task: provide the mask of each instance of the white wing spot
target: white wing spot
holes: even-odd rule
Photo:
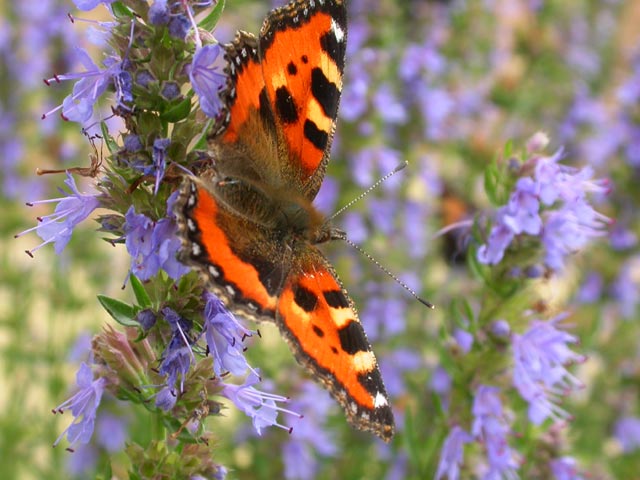
[[[234,294],[235,296],[235,290],[229,285],[228,285],[225,287],[228,293],[233,296]]]
[[[339,25],[332,18],[332,22],[331,27],[334,34],[338,43],[343,43],[345,38],[345,33]]]
[[[208,270],[211,275],[215,278],[217,278],[220,276],[220,272],[215,266],[211,265],[209,265]]]
[[[192,219],[188,218],[187,221],[187,227],[189,231],[194,232],[198,229]]]
[[[202,251],[202,250],[199,244],[195,243],[193,243],[192,246],[192,255],[197,257],[201,255]]]
[[[374,408],[378,408],[383,407],[388,405],[388,402],[386,398],[381,392],[377,392],[374,401]]]
[[[196,202],[195,197],[194,195],[190,195],[188,198],[187,202],[187,206],[192,208],[195,203]]]

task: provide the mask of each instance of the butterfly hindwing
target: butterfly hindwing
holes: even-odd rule
[[[286,261],[282,253],[282,246],[272,241],[268,231],[256,223],[235,213],[224,205],[211,190],[216,185],[208,186],[203,181],[193,178],[186,178],[182,186],[176,208],[180,233],[183,241],[179,259],[184,263],[196,267],[204,276],[216,294],[225,300],[230,310],[256,320],[274,320],[278,297],[287,272]],[[254,245],[260,245],[260,252],[256,251]]]
[[[307,246],[298,257],[280,295],[276,317],[278,325],[299,361],[311,371],[316,379],[320,379],[344,408],[349,421],[361,429],[372,431],[387,441],[392,437],[394,430],[393,417],[377,362],[353,304],[330,264],[315,247]]]

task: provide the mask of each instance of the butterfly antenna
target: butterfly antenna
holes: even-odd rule
[[[408,292],[412,296],[421,303],[431,309],[436,308],[433,304],[420,297],[417,293],[395,275],[382,265],[372,256],[361,248],[361,247],[354,243],[345,236],[340,238],[368,259],[382,271],[391,278]],[[396,172],[395,171],[388,175],[388,176]]]
[[[343,212],[348,209],[354,204],[361,200],[378,187],[388,179],[394,175],[408,166],[408,162],[405,161],[399,165],[392,171],[388,173],[379,179],[372,185],[355,198],[349,202],[328,218],[332,220]]]

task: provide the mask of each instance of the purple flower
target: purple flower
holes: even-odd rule
[[[167,138],[159,138],[154,141],[153,145],[152,156],[156,179],[154,190],[154,195],[157,195],[160,184],[164,176],[167,156],[166,155],[167,150],[171,143],[171,140]]]
[[[170,13],[169,9],[167,5],[167,0],[155,0],[149,9],[149,22],[153,25],[164,25],[168,24],[170,17]]]
[[[511,195],[504,211],[502,220],[511,230],[515,234],[526,233],[530,235],[536,235],[541,231],[542,225],[542,221],[539,215],[540,206],[537,196],[537,191],[538,187],[532,178],[524,177],[517,181],[514,192]]]
[[[191,22],[187,16],[180,14],[171,17],[169,21],[168,28],[170,36],[180,40],[184,40],[192,25]]]
[[[30,256],[44,245],[54,242],[55,253],[60,254],[69,241],[75,226],[89,216],[100,204],[98,195],[81,194],[78,190],[73,177],[67,172],[65,183],[72,192],[69,193],[60,188],[59,190],[66,197],[37,201],[28,203],[29,206],[54,202],[59,202],[53,214],[40,218],[37,226],[20,233],[16,237],[23,235],[34,230],[45,242],[27,252]]]
[[[253,425],[258,434],[261,435],[262,429],[268,426],[275,426],[289,431],[291,429],[277,422],[277,416],[279,412],[287,413],[292,415],[301,416],[292,411],[278,406],[276,402],[289,402],[288,398],[281,396],[259,391],[252,386],[260,381],[259,375],[251,371],[242,385],[224,384],[222,389],[221,394],[230,400],[241,410],[252,419]]]
[[[534,166],[534,176],[520,178],[506,205],[497,210],[494,223],[486,243],[479,248],[477,255],[479,262],[487,264],[497,264],[502,260],[504,253],[516,235],[524,234],[540,236],[544,249],[546,266],[557,271],[564,266],[564,259],[570,254],[586,246],[593,238],[605,235],[610,219],[594,210],[587,200],[587,193],[606,194],[610,190],[607,180],[592,180],[593,172],[589,166],[580,170],[557,163],[562,156],[562,149],[549,157],[535,157],[526,162]]]
[[[57,107],[43,115],[43,119],[62,108],[62,117],[67,120],[85,123],[91,118],[94,106],[99,97],[104,93],[115,77],[119,76],[123,71],[123,61],[112,56],[105,59],[104,64],[106,68],[102,69],[96,65],[86,51],[80,48],[76,48],[76,54],[85,68],[84,72],[59,75],[44,81],[48,84],[54,81],[58,83],[64,80],[78,80],[74,86],[72,93],[65,98],[62,105]],[[118,103],[122,103],[119,95]],[[122,89],[122,93],[127,91]]]
[[[576,337],[556,328],[557,324],[566,318],[568,314],[561,314],[546,322],[534,320],[527,332],[522,335],[513,334],[513,349],[514,365],[513,382],[520,394],[529,404],[529,418],[534,424],[539,425],[549,416],[556,420],[569,418],[569,414],[554,403],[560,395],[580,387],[582,383],[566,370],[565,366],[571,363],[584,361],[584,357],[569,349],[568,344],[578,342]]]
[[[124,449],[127,438],[127,433],[126,422],[122,417],[109,413],[101,413],[101,414],[96,423],[96,443],[105,448],[107,452],[113,453],[121,451]]]
[[[629,416],[619,418],[614,427],[614,436],[620,443],[624,452],[627,453],[633,452],[640,449],[640,418]]]
[[[477,257],[480,262],[486,264],[497,264],[502,260],[505,250],[510,244],[514,237],[513,230],[501,221],[499,216],[497,220],[492,228],[486,243],[480,246],[477,253]],[[500,210],[497,214],[500,215]]]
[[[204,312],[205,321],[203,326],[203,330],[209,350],[213,358],[213,367],[216,375],[220,376],[227,372],[237,375],[244,374],[249,366],[244,356],[244,347],[243,342],[246,337],[252,336],[254,332],[242,326],[231,313],[227,311],[218,297],[206,291],[204,295],[206,302]]]
[[[640,268],[640,255],[634,255],[626,260],[620,269],[618,275],[611,288],[612,292],[612,296],[616,299],[618,308],[623,317],[628,319],[634,317],[640,297],[640,280],[637,273]]]
[[[163,352],[159,370],[159,374],[167,377],[166,385],[170,388],[174,388],[179,376],[181,381],[180,388],[180,392],[184,391],[183,384],[186,376],[195,360],[191,347],[191,341],[188,336],[191,325],[187,319],[181,316],[169,307],[162,308],[163,315],[171,327],[173,334],[168,344]]]
[[[66,435],[71,446],[77,442],[82,443],[88,443],[91,438],[94,428],[97,410],[100,404],[103,392],[107,383],[105,378],[101,378],[93,379],[93,373],[91,369],[86,363],[82,363],[79,370],[76,375],[76,381],[79,391],[70,398],[58,406],[53,413],[62,413],[69,408],[74,418],[71,424],[58,438],[53,445],[56,446],[61,440]]]
[[[519,467],[515,454],[508,445],[507,439],[510,429],[501,405],[498,388],[484,385],[480,385],[477,389],[472,409],[474,417],[472,432],[475,437],[482,442],[486,450],[489,470],[484,477],[488,479],[497,478],[517,478],[516,471]]]
[[[576,296],[577,302],[588,304],[597,302],[601,298],[603,289],[603,278],[598,272],[590,272],[584,280]]]
[[[132,258],[132,264],[131,271],[144,282],[157,273],[160,267],[160,261],[154,249],[152,238],[155,223],[144,214],[136,214],[133,204],[125,215],[125,226],[124,226],[126,237],[125,243],[129,254]]]
[[[144,214],[136,214],[132,205],[125,215],[125,228],[127,252],[132,256],[132,265],[131,270],[138,278],[145,281],[156,275],[161,267],[175,281],[183,275],[189,272],[189,268],[178,261],[176,255],[182,244],[177,235],[177,226],[173,212],[173,208],[178,195],[175,191],[167,200],[168,217],[162,219],[155,223]]]
[[[407,391],[403,374],[406,372],[419,370],[423,365],[420,355],[414,351],[409,349],[398,349],[385,356],[380,363],[380,367],[383,378],[385,378],[385,385],[389,395],[397,397],[401,395]]]
[[[605,228],[609,221],[607,217],[596,212],[585,200],[581,199],[559,210],[550,212],[545,221],[542,238],[545,249],[545,262],[547,266],[555,270],[561,270],[564,265],[564,259],[587,245],[592,238],[603,236],[607,234]]]
[[[464,354],[469,353],[473,345],[474,338],[472,334],[460,328],[455,328],[453,335],[458,345]]]
[[[561,457],[553,460],[549,463],[550,469],[556,480],[584,480],[584,477],[578,473],[575,459],[568,457]]]
[[[471,435],[459,426],[455,425],[450,431],[442,446],[438,468],[435,479],[439,480],[445,477],[449,480],[458,480],[461,466],[463,460],[464,444],[469,443],[474,439]]]
[[[217,43],[204,46],[196,51],[189,72],[189,77],[194,91],[199,97],[201,110],[209,117],[216,118],[220,112],[222,105],[219,94],[220,90],[226,85],[226,77],[223,72],[224,64],[218,59],[222,49]]]
[[[406,108],[398,100],[390,85],[384,84],[379,87],[374,96],[373,101],[376,110],[384,113],[383,118],[384,121],[391,124],[403,124],[407,121],[408,115]]]
[[[155,406],[165,411],[170,411],[175,406],[177,399],[177,395],[173,387],[166,386],[159,390],[155,397]]]
[[[82,10],[87,11],[91,10],[95,8],[100,4],[110,5],[114,0],[72,0],[78,9]]]

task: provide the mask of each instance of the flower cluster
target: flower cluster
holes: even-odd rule
[[[607,180],[593,180],[593,170],[589,166],[579,169],[559,164],[563,154],[560,150],[551,156],[535,155],[524,163],[522,170],[530,170],[534,173],[529,176],[523,176],[518,179],[506,205],[499,208],[496,213],[494,223],[485,244],[481,245],[477,253],[479,261],[486,264],[497,264],[502,260],[507,249],[517,237],[524,234],[539,238],[544,252],[544,262],[549,269],[562,270],[567,256],[583,248],[594,238],[606,235],[606,227],[611,223],[608,218],[594,209],[589,202],[587,194],[606,194],[609,188]],[[534,153],[547,143],[546,137],[538,133],[530,142],[530,152]]]

